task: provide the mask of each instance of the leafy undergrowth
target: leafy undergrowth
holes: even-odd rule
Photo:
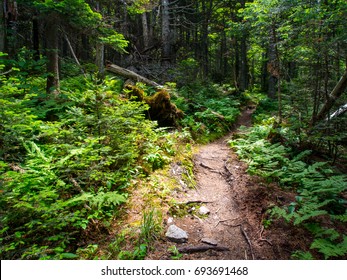
[[[1,76],[0,105],[2,109],[0,113],[0,185],[1,189],[0,208],[1,229],[0,234],[2,259],[66,259],[79,258],[79,249],[89,243],[94,236],[108,234],[112,224],[121,214],[121,206],[127,202],[130,187],[134,186],[139,178],[145,177],[156,169],[164,167],[175,153],[174,146],[174,137],[166,131],[156,127],[156,123],[145,119],[146,104],[138,102],[129,102],[121,97],[121,80],[107,79],[102,83],[92,77],[88,79],[78,77],[63,81],[61,92],[58,97],[47,95],[44,89],[44,80],[40,77],[30,77],[17,71],[12,77]],[[95,247],[89,246],[90,251]]]
[[[248,100],[244,94],[236,94],[234,89],[229,85],[206,85],[195,83],[183,87],[173,92],[173,102],[185,113],[185,117],[181,121],[181,126],[188,128],[194,140],[200,143],[207,143],[223,136],[230,130],[240,113],[240,106]]]
[[[272,117],[265,119],[263,114],[262,122],[249,129],[245,128],[230,141],[230,145],[235,149],[238,156],[248,164],[248,173],[263,177],[269,182],[277,182],[283,189],[294,190],[297,194],[295,200],[284,207],[274,207],[268,210],[269,216],[268,223],[272,219],[282,218],[293,226],[304,227],[312,233],[314,240],[310,246],[310,251],[304,252],[293,252],[293,258],[302,258],[306,259],[321,258],[327,259],[338,258],[345,258],[347,254],[347,238],[346,231],[347,213],[346,206],[347,176],[330,166],[327,162],[315,161],[311,156],[311,151],[307,150],[299,152],[280,143],[274,143],[272,136],[279,128],[273,128],[276,119]]]
[[[32,69],[27,60],[16,68],[16,61],[6,61],[7,67],[12,67],[11,75],[0,75],[0,163],[0,241],[1,259],[89,259],[93,258],[114,259],[143,259],[151,246],[151,241],[161,234],[161,214],[175,204],[169,194],[177,188],[189,188],[195,185],[191,156],[194,148],[192,134],[209,140],[225,132],[238,114],[236,99],[223,96],[218,100],[218,90],[214,89],[216,100],[206,97],[205,110],[185,111],[187,119],[182,121],[182,127],[178,130],[158,128],[156,123],[146,119],[145,113],[148,108],[145,103],[126,100],[122,94],[122,80],[107,78],[102,82],[92,75],[87,78],[77,76],[62,81],[60,95],[54,96],[46,93],[42,69],[38,66],[37,75],[28,75],[28,71],[21,71],[19,67]],[[193,128],[202,126],[202,121],[207,128],[202,130]],[[6,66],[0,63],[0,70]],[[177,172],[172,176],[173,168]]]

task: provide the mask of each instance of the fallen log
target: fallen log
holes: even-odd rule
[[[114,73],[120,76],[133,80],[137,82],[141,82],[154,87],[157,88],[163,88],[163,86],[138,74],[132,71],[121,67],[115,64],[112,64],[110,63],[106,65],[106,70],[110,72]]]
[[[145,112],[148,119],[157,121],[160,127],[173,127],[178,126],[177,121],[183,117],[183,112],[179,109],[178,109],[174,103],[171,103],[170,96],[169,92],[164,89],[158,89],[154,95],[150,96],[145,96],[144,92],[139,88],[135,86],[130,85],[126,85],[125,88],[129,99],[136,101],[144,102],[149,105],[149,109]]]
[[[209,250],[222,251],[230,251],[230,249],[226,247],[222,246],[215,246],[204,245],[200,246],[190,246],[179,248],[178,249],[179,253],[191,253],[204,252]]]

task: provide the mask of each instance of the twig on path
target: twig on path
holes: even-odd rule
[[[259,237],[259,241],[263,241],[267,242],[270,246],[274,246],[273,245],[270,241],[265,238],[263,238],[262,233],[263,235],[264,227],[263,225],[260,230]]]
[[[235,219],[230,219],[222,220],[218,221],[216,225],[214,226],[216,227],[221,223],[223,223],[227,221],[232,221],[237,219],[239,218],[233,218]],[[224,224],[228,226],[235,227],[240,226],[240,224],[239,224],[235,226],[226,224]]]
[[[184,202],[181,204],[187,204],[185,205],[193,204],[197,204],[208,203],[212,203],[215,201],[206,201],[198,200],[195,200],[191,201]]]
[[[247,235],[247,234],[244,230],[241,224],[240,227],[241,231],[247,242],[250,248],[251,253],[253,261],[255,259],[252,246],[251,242]]]
[[[200,223],[203,223],[202,219],[197,216],[198,215],[193,215],[193,217],[194,217],[200,221]]]
[[[204,252],[209,250],[222,251],[230,251],[230,249],[226,247],[222,246],[215,246],[204,245],[200,246],[190,246],[186,247],[178,248],[179,253],[191,253]]]
[[[229,168],[228,169],[227,163],[225,160],[224,166],[225,170],[230,174],[231,177],[233,175]]]
[[[247,243],[249,246],[251,253],[253,261],[255,258],[253,251],[253,248],[250,240],[247,234],[244,230],[242,224],[233,225],[225,224],[226,225],[232,227],[240,227],[241,232],[245,239],[246,239]]]

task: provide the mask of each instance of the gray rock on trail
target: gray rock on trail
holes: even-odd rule
[[[200,215],[207,215],[211,212],[210,211],[207,207],[203,206],[202,205],[199,209],[199,211],[198,211]]]
[[[170,225],[166,233],[166,237],[171,241],[178,243],[184,243],[188,241],[188,236],[187,232],[183,230],[175,225]]]

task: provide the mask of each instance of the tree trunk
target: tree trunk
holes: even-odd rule
[[[83,68],[80,63],[74,51],[70,41],[67,35],[65,33],[64,35],[65,39],[71,53],[71,54],[73,57],[76,63],[79,67],[81,71],[81,72],[84,76],[86,79],[87,77],[83,69]]]
[[[209,47],[208,40],[208,36],[209,32],[208,32],[210,13],[211,15],[211,9],[212,5],[210,2],[210,7],[208,10],[207,3],[208,0],[202,0],[202,17],[203,15],[201,34],[201,44],[200,42],[201,50],[201,58],[203,74],[204,77],[207,77],[209,73],[209,66],[208,47]]]
[[[157,83],[142,76],[134,72],[114,64],[109,64],[106,66],[106,70],[114,73],[123,77],[130,79],[134,81],[142,82],[146,84],[150,85],[156,88],[162,88],[162,86]]]
[[[240,48],[240,63],[241,61],[239,77],[240,88],[238,88],[242,91],[243,91],[247,90],[249,82],[248,75],[249,75],[248,71],[249,72],[247,56],[247,45],[246,38],[247,40],[247,35],[243,34],[241,39]]]
[[[334,112],[325,119],[325,121],[329,121],[330,120],[346,113],[347,111],[347,103],[341,106]]]
[[[59,46],[58,21],[58,17],[52,13],[48,18],[47,16],[45,33],[46,37],[46,46],[47,48],[46,53],[48,61],[47,64],[47,74],[48,72],[46,88],[47,93],[51,93],[58,94],[60,89],[59,76],[59,54],[58,56]]]
[[[242,92],[246,90],[247,90],[249,83],[249,71],[247,55],[247,42],[248,32],[244,31],[241,37],[240,42],[240,63],[241,61],[239,76],[239,88]],[[242,2],[241,0],[241,7],[244,8],[245,6],[245,2],[247,2],[243,0]]]
[[[34,16],[32,20],[32,25],[33,23],[32,30],[32,38],[33,42],[34,58],[35,61],[38,61],[40,58],[39,41],[40,43],[39,36],[39,24],[37,16]]]
[[[170,64],[171,60],[171,40],[170,23],[169,4],[169,0],[162,0],[162,62],[165,64]]]
[[[311,124],[312,125],[324,119],[324,118],[328,113],[335,103],[335,102],[343,93],[346,90],[347,86],[347,67],[344,74],[341,78],[337,84],[331,92],[327,98],[326,102],[318,113],[317,116],[312,117]]]
[[[268,50],[268,56],[267,71],[269,75],[268,82],[268,97],[272,99],[276,99],[276,94],[277,76],[278,76],[276,72],[276,55],[275,46],[271,36],[270,42]]]
[[[98,68],[98,74],[100,78],[104,78],[103,77],[105,73],[104,62],[104,44],[101,42],[97,42],[96,47],[96,52],[95,63]]]
[[[14,0],[8,0],[2,2],[2,6],[4,14],[4,20],[5,34],[5,38],[4,42],[5,44],[4,48],[7,53],[11,56],[15,55],[17,51],[17,35],[18,37],[17,30],[18,26],[17,25],[18,13],[17,2]]]
[[[0,11],[0,52],[4,52],[5,51],[5,47],[6,29],[6,25],[4,11],[4,1],[0,1],[0,6],[1,4]]]
[[[141,16],[142,21],[143,37],[143,49],[147,50],[150,44],[149,31],[148,25],[147,14],[145,11]]]

